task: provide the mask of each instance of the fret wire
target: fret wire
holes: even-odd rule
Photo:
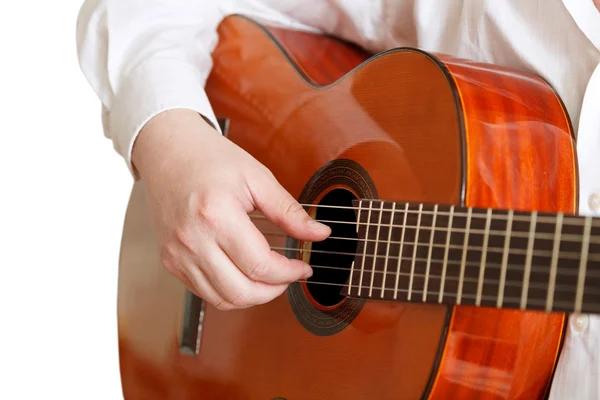
[[[412,292],[411,292],[413,284],[413,277],[416,260],[416,255],[418,247],[417,244],[418,244],[418,240],[421,220],[421,214],[419,214],[418,217],[416,229],[415,234],[415,240],[413,248],[413,254],[411,268],[411,274],[409,280],[409,284],[408,299],[410,302],[411,298]],[[423,207],[423,203],[419,204],[419,211],[421,211]]]
[[[520,306],[524,310],[527,304],[528,290],[531,270],[532,254],[533,247],[535,238],[534,237],[536,226],[536,221],[537,213],[534,211],[531,216],[531,221],[530,225],[528,246],[527,251],[525,268],[524,272],[523,287]]]
[[[485,274],[486,261],[487,253],[487,247],[488,243],[489,233],[491,222],[492,210],[488,208],[486,215],[487,215],[486,220],[485,231],[483,243],[483,247],[480,268],[477,293],[476,301],[476,305],[479,306],[481,302],[482,291],[483,287],[483,282]]]
[[[450,244],[450,237],[451,233],[449,229],[447,230],[446,237],[446,242],[443,262],[442,271],[442,275],[438,300],[439,303],[442,303],[443,298],[444,294],[444,286],[445,280],[448,261],[449,248]],[[449,213],[448,228],[452,227],[454,205],[452,205]]]
[[[409,205],[407,202],[405,205],[404,215],[401,233],[401,238],[400,243],[398,260],[397,267],[397,273],[395,283],[394,299],[398,298],[397,297],[397,292],[399,280],[399,276],[401,265],[401,261],[403,253],[403,247],[405,234],[405,230],[408,212]]]
[[[424,284],[423,295],[422,299],[424,303],[426,300],[428,286],[431,261],[435,231],[436,219],[436,212],[438,208],[437,203],[434,207],[434,210],[432,222],[432,230],[430,234],[430,240],[428,252],[428,256],[427,260],[425,277]]]
[[[554,295],[558,263],[560,244],[560,236],[562,231],[563,213],[558,213],[557,218],[555,230],[555,236],[553,245],[552,256],[547,293],[546,304],[546,311],[551,311],[553,306]]]
[[[361,263],[361,268],[359,280],[358,295],[360,296],[362,289],[362,285],[366,255],[367,248],[367,244],[366,243],[363,249],[363,255]],[[365,237],[369,238],[369,230],[371,218],[372,204],[372,200],[370,203],[369,201],[369,206],[367,218],[367,224],[366,226]]]
[[[429,236],[429,250],[427,254],[427,264],[425,268],[425,280],[423,283],[423,303],[427,298],[427,287],[429,284],[429,271],[431,267],[431,254],[433,250],[433,238],[435,235],[435,226],[436,212],[438,207],[437,204],[433,208],[433,219],[431,223],[432,228],[431,233]]]
[[[506,277],[508,260],[509,252],[509,245],[511,236],[513,211],[511,209],[509,212],[509,218],[507,219],[507,223],[506,234],[504,244],[504,251],[502,260],[500,282],[498,292],[497,307],[502,307],[505,288]]]
[[[462,258],[460,272],[460,277],[458,285],[457,294],[457,304],[460,305],[462,298],[463,282],[465,269],[466,265],[467,252],[467,248],[469,239],[469,234],[471,219],[471,207],[468,210],[465,228],[466,233],[465,231],[463,246]]]
[[[371,279],[369,289],[369,297],[371,297],[373,288],[375,267],[377,258],[377,255],[379,240],[381,224],[381,218],[382,220],[384,202],[381,202],[379,216],[377,229],[376,234],[376,239],[375,246],[373,254],[374,254],[372,266]],[[368,234],[367,237],[368,239]]]
[[[348,283],[348,293],[350,296],[352,287],[353,275],[355,267],[355,260],[353,260],[351,266],[350,277]],[[358,205],[357,220],[360,224],[360,219],[362,207],[362,202],[359,202]],[[356,227],[356,232],[359,237],[359,230],[360,226],[357,222]],[[367,243],[364,244],[365,248],[366,253],[366,249]],[[364,259],[364,254],[363,256],[363,261]],[[357,289],[358,291],[358,286]]]
[[[382,285],[381,298],[385,297],[384,296],[384,290],[386,282],[389,253],[391,245],[390,242],[391,242],[392,232],[393,228],[391,227],[389,228],[388,237],[388,245],[386,249],[386,253],[384,265],[384,273],[382,281]],[[394,201],[392,208],[391,219],[390,220],[393,224],[396,203]]]
[[[587,265],[589,249],[591,226],[592,228],[592,218],[589,216],[585,216],[585,221],[582,244],[581,257],[579,266],[577,286],[575,304],[575,313],[581,313],[584,290],[585,279],[587,271]]]

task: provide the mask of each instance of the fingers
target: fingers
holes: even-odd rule
[[[199,255],[188,254],[187,249],[181,248],[178,253],[179,267],[174,269],[175,262],[163,262],[169,271],[179,278],[186,287],[215,307],[220,310],[228,310],[245,308],[255,305],[264,304],[281,295],[287,288],[286,284],[273,285],[251,280],[236,267],[225,253],[213,242],[205,247]]]
[[[229,215],[223,223],[227,225],[223,228],[223,232],[233,232],[230,234],[222,235],[217,239],[221,247],[234,263],[246,276],[255,281],[273,284],[287,284],[300,279],[309,277],[313,274],[311,267],[298,259],[290,259],[275,251],[271,250],[269,243],[244,212],[240,209],[240,212]]]
[[[331,228],[312,219],[304,209],[277,181],[272,174],[263,173],[253,181],[249,183],[249,189],[251,193],[255,207],[261,211],[267,218],[278,226],[287,234],[299,240],[314,241],[320,241],[326,239],[331,233]]]
[[[211,243],[204,253],[205,257],[205,261],[202,267],[206,276],[225,301],[235,307],[263,304],[282,294],[287,289],[287,284],[277,284],[273,285],[266,283],[252,280],[242,272],[232,261],[222,249]]]
[[[186,288],[209,303],[222,310],[232,309],[234,307],[227,303],[210,282],[201,269],[194,264],[185,250],[181,249],[179,256],[180,260],[176,267],[175,262],[170,259],[163,259],[163,265],[177,278],[183,283]]]

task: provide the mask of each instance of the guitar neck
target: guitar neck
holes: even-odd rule
[[[358,245],[348,284],[342,292],[345,296],[373,299],[552,311],[600,313],[600,224],[596,218],[571,215],[462,207],[443,205],[427,205],[362,199],[353,203],[356,208]]]

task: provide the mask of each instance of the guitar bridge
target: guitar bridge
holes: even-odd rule
[[[179,349],[181,354],[192,355],[198,355],[200,350],[203,324],[203,321],[205,313],[205,301],[188,290],[186,290],[186,296],[185,300]]]

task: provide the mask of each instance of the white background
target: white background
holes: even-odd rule
[[[100,120],[100,104],[81,72],[76,57],[75,26],[81,0],[0,0],[0,399],[56,399],[101,400],[122,399],[118,362],[116,315],[118,259],[122,225],[132,180],[121,158],[113,151],[111,142],[103,136]]]

